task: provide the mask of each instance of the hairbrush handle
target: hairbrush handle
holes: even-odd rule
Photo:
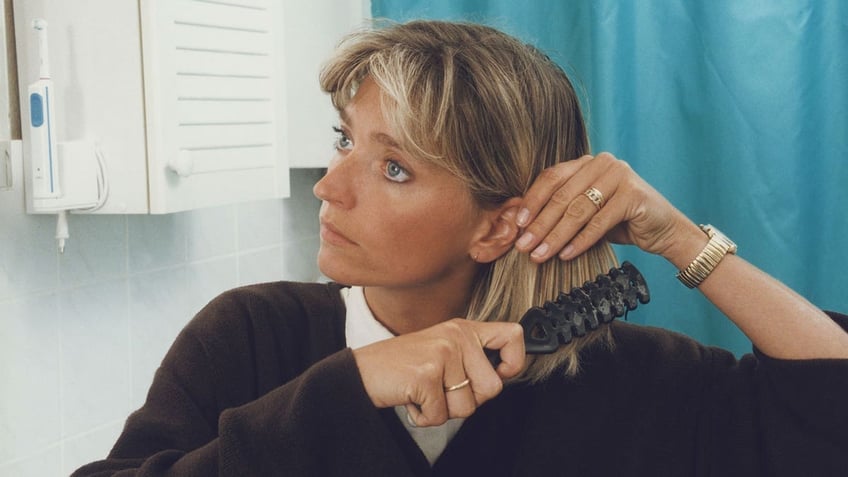
[[[529,308],[519,322],[523,328],[526,354],[544,354],[553,353],[561,346],[569,343],[576,337],[581,337],[618,317],[626,315],[627,311],[635,309],[639,303],[645,304],[650,301],[650,294],[643,276],[632,263],[626,261],[618,268],[613,268],[606,274],[599,275],[594,281],[588,281],[580,287],[575,287],[568,293],[562,293],[554,300],[545,302],[543,306]],[[484,349],[485,353],[495,368],[501,361],[498,350]]]

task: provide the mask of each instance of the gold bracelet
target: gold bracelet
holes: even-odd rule
[[[700,225],[700,227],[708,236],[709,240],[706,246],[686,268],[677,274],[677,278],[685,285],[689,288],[696,288],[706,279],[724,257],[727,253],[735,254],[737,250],[736,244],[712,225]]]

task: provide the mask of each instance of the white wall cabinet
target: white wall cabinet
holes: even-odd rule
[[[331,127],[338,124],[338,116],[329,99],[320,89],[318,78],[321,65],[329,57],[344,34],[363,26],[365,19],[370,17],[370,0],[322,0],[318,1],[298,0],[286,2],[285,31],[287,64],[296,65],[297,71],[291,71],[287,76],[288,139],[289,166],[295,168],[309,168],[326,167],[334,151],[332,145],[335,136]]]
[[[369,5],[364,1],[196,0],[14,0],[17,60],[25,157],[29,138],[27,85],[38,78],[38,43],[31,21],[42,17],[48,24],[50,69],[55,91],[57,141],[94,140],[100,145],[108,170],[110,196],[100,213],[166,213],[236,202],[288,196],[288,167],[324,167],[331,156],[332,124],[336,119],[328,98],[320,92],[317,81],[319,67],[343,34],[361,24]]]

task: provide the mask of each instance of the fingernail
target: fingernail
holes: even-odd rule
[[[408,423],[412,427],[417,427],[417,425],[408,411],[406,415]]]
[[[537,258],[541,258],[545,256],[548,251],[549,247],[546,243],[541,243],[530,255]]]
[[[522,249],[527,247],[533,242],[534,238],[533,234],[528,232],[523,234],[518,240],[516,244],[518,248]]]
[[[521,227],[525,226],[528,222],[530,217],[530,213],[528,209],[522,207],[518,213],[516,220],[516,224]]]
[[[570,244],[569,244],[561,251],[559,255],[561,259],[568,259],[571,255],[574,250],[574,246]]]

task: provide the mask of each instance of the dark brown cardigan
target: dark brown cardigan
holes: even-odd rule
[[[81,468],[73,475],[274,476],[423,476],[430,475],[623,476],[819,476],[848,475],[848,360],[787,361],[773,359],[756,352],[737,360],[726,351],[703,346],[686,337],[664,330],[618,322],[613,323],[614,350],[596,348],[584,354],[584,372],[576,379],[554,378],[542,385],[513,385],[469,418],[432,469],[393,412],[372,407],[349,349],[345,349],[344,308],[338,285],[273,283],[235,289],[213,300],[182,331],[157,372],[144,406],[132,414],[108,458]],[[845,327],[848,317],[831,315]]]

